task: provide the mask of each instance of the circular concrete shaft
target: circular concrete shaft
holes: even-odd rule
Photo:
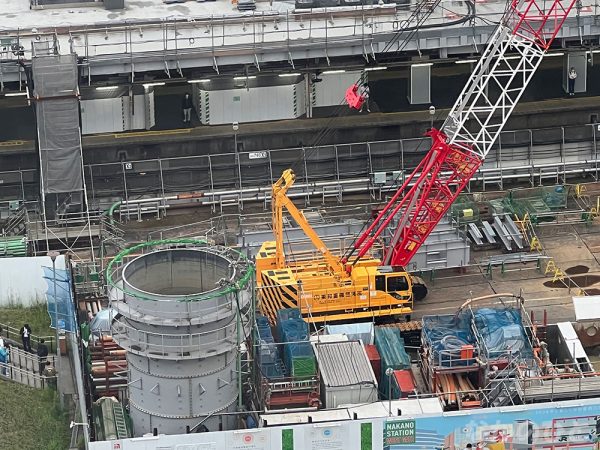
[[[136,257],[121,268],[118,276],[112,279],[111,305],[121,314],[113,324],[113,337],[128,353],[129,404],[136,437],[151,432],[156,428],[159,433],[172,434],[186,433],[186,426],[192,428],[201,423],[211,431],[233,428],[234,416],[221,414],[236,411],[239,392],[238,373],[237,368],[240,336],[244,336],[252,297],[248,274],[253,268],[237,253],[223,247],[204,246],[192,248],[174,248],[159,250]]]

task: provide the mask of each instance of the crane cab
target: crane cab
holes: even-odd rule
[[[427,288],[424,282],[420,277],[407,273],[402,266],[378,266],[378,274],[375,275],[375,286],[377,291],[384,291],[397,298],[404,298],[408,291],[412,296],[412,300],[417,301],[424,299],[427,294]]]
[[[404,297],[406,292],[410,292],[410,278],[406,272],[394,271],[390,266],[382,266],[378,268],[378,274],[375,275],[375,290],[385,292],[393,296]],[[392,269],[392,271],[388,271],[387,268]]]

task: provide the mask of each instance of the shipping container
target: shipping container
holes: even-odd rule
[[[365,349],[367,356],[369,360],[377,381],[379,385],[381,381],[381,358],[377,349],[376,345],[365,345]]]
[[[364,348],[360,341],[349,341],[333,343],[313,343],[321,376],[321,394],[324,408],[335,408],[341,405],[357,404],[374,402],[378,400],[378,384]]]
[[[377,327],[375,330],[375,344],[380,355],[381,359],[381,370],[382,398],[388,399],[388,392],[391,388],[392,380],[390,380],[386,374],[387,369],[398,370],[410,369],[411,365],[411,360],[404,347],[404,340],[401,338],[399,330],[394,328],[385,328]]]
[[[395,370],[393,376],[393,385],[392,390],[394,399],[398,399],[407,398],[411,395],[415,395],[415,382],[414,377],[411,370]]]

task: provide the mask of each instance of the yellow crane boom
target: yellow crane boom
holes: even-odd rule
[[[332,273],[343,276],[345,272],[344,268],[339,259],[334,256],[308,222],[302,211],[299,210],[287,195],[288,191],[294,183],[295,179],[295,175],[292,169],[287,169],[272,187],[272,226],[275,240],[276,250],[275,262],[277,268],[284,268],[286,265],[283,238],[283,209],[285,208],[311,241],[314,246],[323,256]]]

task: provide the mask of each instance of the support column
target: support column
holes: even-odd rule
[[[306,118],[312,118],[312,82],[311,73],[307,73],[304,75],[305,81],[306,91],[306,95],[305,110]]]

